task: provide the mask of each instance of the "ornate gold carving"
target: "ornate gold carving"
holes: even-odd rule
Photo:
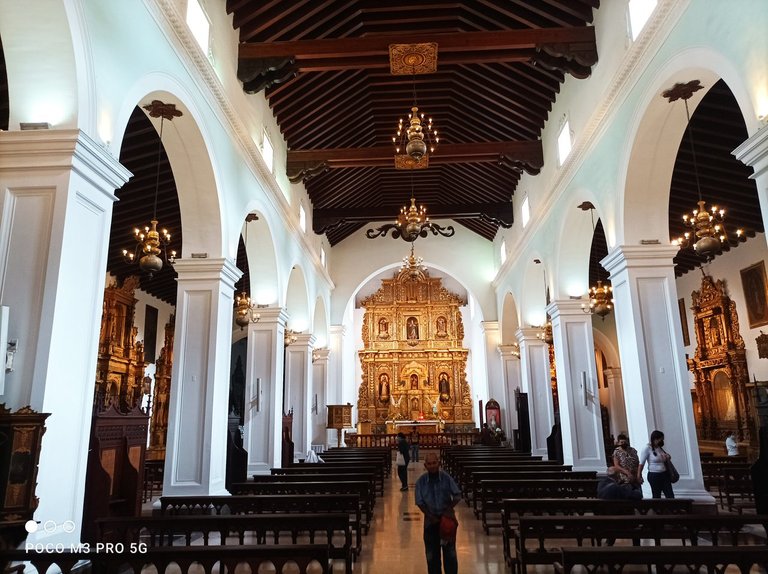
[[[358,410],[361,423],[374,422],[382,426],[385,421],[422,419],[431,420],[442,418],[447,422],[471,423],[471,394],[466,378],[467,349],[462,348],[464,332],[460,308],[466,301],[443,288],[441,279],[429,277],[428,272],[415,281],[406,273],[383,280],[380,289],[359,302],[366,310],[363,322],[364,350],[359,352],[363,374],[358,396]],[[465,403],[469,408],[467,418],[461,408]]]
[[[426,169],[429,165],[429,154],[425,154],[418,163],[411,156],[403,154],[394,154],[394,168],[400,170],[407,170]]]
[[[417,44],[389,44],[390,73],[393,75],[408,75],[436,73],[438,43],[419,43]]]

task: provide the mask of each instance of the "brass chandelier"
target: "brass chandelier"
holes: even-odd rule
[[[162,147],[163,125],[164,120],[172,121],[174,117],[179,117],[183,115],[181,111],[176,109],[175,104],[167,104],[154,99],[151,104],[143,106],[152,118],[161,118],[160,125],[157,158],[156,180],[154,195],[153,214],[149,225],[142,229],[134,227],[134,236],[136,244],[132,252],[127,249],[122,250],[123,259],[127,263],[132,263],[138,260],[139,267],[151,277],[162,269],[164,263],[174,265],[176,258],[176,251],[170,251],[170,257],[166,251],[172,237],[166,229],[158,230],[157,203],[159,188],[160,170]]]
[[[685,226],[691,229],[672,242],[682,249],[693,248],[694,252],[710,261],[720,251],[722,242],[727,241],[727,233],[724,225],[725,209],[713,205],[708,209],[702,196],[693,136],[690,124],[690,115],[687,101],[697,91],[703,88],[699,80],[693,80],[685,84],[677,83],[671,88],[663,92],[662,96],[671,103],[679,99],[684,101],[687,121],[686,128],[690,145],[698,197],[698,207],[689,214],[684,214],[682,218]],[[742,239],[743,231],[739,228],[736,232],[737,239]]]
[[[426,213],[426,208],[422,205],[417,208],[413,187],[413,175],[411,175],[411,194],[409,207],[403,206],[395,222],[386,224],[374,229],[366,229],[366,236],[371,239],[386,236],[390,231],[393,238],[401,238],[405,241],[413,243],[418,237],[426,238],[430,232],[436,236],[452,237],[455,231],[452,225],[444,227],[430,221]]]
[[[427,270],[426,266],[423,265],[423,258],[414,254],[414,245],[412,242],[411,247],[410,255],[403,258],[403,261],[399,271],[400,274],[407,273],[407,278],[411,281],[418,281],[423,279]]]
[[[597,280],[597,285],[589,287],[589,303],[582,303],[581,308],[584,313],[597,315],[603,319],[611,312],[613,304],[612,292],[612,288],[610,284],[603,285],[603,280]],[[594,239],[596,227],[594,219],[594,205],[588,201],[584,201],[577,207],[584,211],[589,210],[590,213]]]
[[[244,287],[241,292],[235,297],[235,307],[234,311],[235,319],[235,323],[242,329],[252,323],[257,323],[260,319],[260,313],[257,312],[257,309],[262,307],[251,301],[251,299],[248,295],[247,291]],[[247,255],[248,235],[248,224],[258,218],[255,214],[247,214],[245,221],[245,234],[244,241]]]

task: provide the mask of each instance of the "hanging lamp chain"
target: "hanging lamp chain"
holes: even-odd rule
[[[159,134],[159,138],[157,156],[156,181],[154,198],[153,213],[153,220],[157,220],[157,205],[159,188],[160,172],[160,165],[162,153],[162,144],[163,130],[164,118],[161,114],[161,120]]]
[[[696,155],[695,150],[693,135],[690,123],[690,116],[688,104],[688,98],[683,98],[685,106],[687,122],[686,129],[688,133],[691,151],[698,196],[699,201],[702,201],[702,194],[701,189]]]

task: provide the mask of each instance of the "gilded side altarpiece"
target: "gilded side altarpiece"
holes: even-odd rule
[[[440,278],[431,278],[426,271],[415,277],[406,270],[389,279],[384,279],[380,288],[360,303],[365,309],[362,331],[364,347],[359,353],[362,370],[362,379],[358,396],[359,433],[392,432],[393,421],[441,421],[447,425],[471,424],[473,420],[471,392],[466,377],[467,349],[463,348],[464,330],[460,309],[467,301],[445,289]]]

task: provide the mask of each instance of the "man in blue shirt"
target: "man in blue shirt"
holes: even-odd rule
[[[424,540],[428,574],[441,574],[441,548],[445,574],[457,574],[458,570],[455,533],[457,523],[455,517],[454,507],[461,499],[461,492],[452,477],[439,469],[440,462],[437,453],[431,452],[425,456],[425,467],[427,471],[416,482],[415,502],[424,514]]]

